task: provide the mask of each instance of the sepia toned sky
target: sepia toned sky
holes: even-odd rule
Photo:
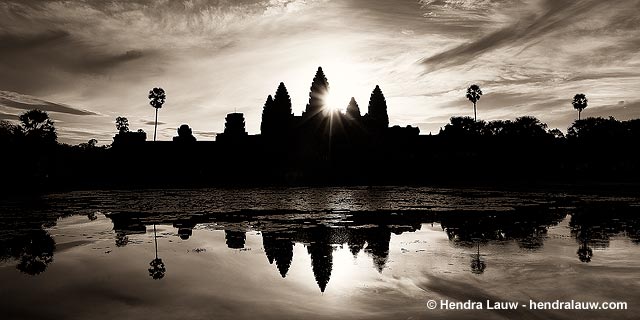
[[[613,116],[621,120],[640,117],[640,16],[640,0],[421,0],[159,0],[69,0],[65,1],[5,0],[0,3],[0,119],[14,120],[24,109],[39,108],[49,111],[59,130],[60,141],[75,144],[97,137],[99,144],[110,144],[115,133],[114,119],[118,116],[128,117],[133,131],[142,128],[152,137],[154,110],[148,103],[147,92],[158,85],[167,91],[167,102],[159,113],[159,138],[169,141],[180,124],[190,124],[198,140],[212,140],[224,127],[224,115],[235,110],[245,113],[248,132],[259,133],[262,106],[268,94],[273,94],[281,81],[286,83],[297,115],[301,113],[307,101],[311,81],[318,66],[322,66],[331,86],[331,103],[344,109],[353,95],[364,112],[374,85],[380,85],[388,101],[390,124],[419,125],[423,134],[435,133],[453,116],[473,115],[472,105],[465,98],[465,87],[477,82],[485,93],[478,105],[478,118],[489,120],[531,115],[564,131],[577,116],[570,103],[574,93],[586,93],[590,103],[582,116]]]

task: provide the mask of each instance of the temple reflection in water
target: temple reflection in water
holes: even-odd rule
[[[399,235],[403,233],[420,230],[423,224],[439,224],[453,246],[475,251],[471,261],[471,273],[482,274],[488,265],[481,253],[482,247],[491,242],[502,242],[513,241],[524,251],[536,251],[544,245],[549,227],[556,226],[568,217],[567,210],[543,206],[524,207],[508,211],[469,211],[439,212],[431,211],[355,212],[344,213],[326,212],[311,213],[247,211],[212,215],[163,215],[160,222],[156,216],[143,213],[121,212],[108,214],[114,225],[116,235],[141,234],[146,232],[146,227],[154,222],[174,226],[178,231],[178,235],[183,241],[193,236],[193,229],[201,225],[207,229],[224,230],[226,246],[230,249],[245,249],[246,232],[257,231],[261,233],[263,249],[267,259],[277,270],[282,277],[286,277],[294,257],[294,245],[299,244],[304,245],[311,261],[311,268],[320,291],[324,292],[329,283],[333,268],[333,254],[336,248],[346,246],[354,257],[363,252],[370,257],[376,270],[382,274],[389,259],[389,246],[392,234]],[[640,220],[632,214],[633,208],[625,204],[608,204],[608,210],[614,213],[612,217],[600,214],[598,208],[578,208],[570,214],[569,225],[571,232],[577,243],[577,258],[584,262],[590,262],[593,255],[591,247],[606,248],[610,237],[621,234],[628,237],[635,243],[640,243]],[[302,214],[305,218],[290,219],[290,217]]]
[[[180,241],[187,241],[194,236],[194,229],[219,230],[224,232],[224,241],[229,249],[246,250],[247,232],[258,232],[262,239],[262,246],[267,260],[281,277],[286,278],[292,264],[295,245],[303,245],[310,258],[312,271],[320,291],[324,292],[329,284],[334,266],[334,252],[338,247],[347,248],[355,258],[362,252],[370,258],[375,269],[380,273],[384,271],[389,260],[391,236],[419,230],[426,224],[439,224],[452,246],[464,251],[471,251],[470,271],[479,275],[491,266],[491,260],[482,255],[483,246],[493,243],[514,242],[524,251],[536,251],[544,246],[549,228],[564,222],[576,244],[575,258],[587,264],[598,257],[593,249],[607,249],[611,237],[621,235],[640,245],[640,218],[634,214],[635,207],[628,203],[604,202],[598,204],[580,205],[567,209],[557,204],[546,204],[516,207],[512,210],[451,210],[447,211],[409,210],[342,212],[328,211],[311,212],[254,210],[210,214],[113,211],[105,214],[113,224],[115,247],[131,245],[130,236],[145,234],[156,225],[172,225],[176,230],[174,235]],[[0,243],[0,261],[14,260],[19,271],[32,275],[40,274],[53,262],[56,242],[46,229],[55,225],[58,217],[50,212],[40,215],[36,212],[28,219],[17,220],[11,227],[4,223]],[[156,266],[162,259],[157,250],[149,272],[156,279],[161,279],[172,266]],[[93,213],[87,216],[90,221],[97,219]]]

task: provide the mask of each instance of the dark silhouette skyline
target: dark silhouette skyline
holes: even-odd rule
[[[30,111],[23,113],[21,127],[3,121],[0,133],[0,148],[16,158],[2,160],[16,168],[9,177],[15,184],[1,186],[10,191],[35,192],[54,189],[206,186],[217,185],[381,185],[494,184],[507,182],[520,185],[578,183],[637,183],[640,179],[640,168],[636,164],[636,145],[640,132],[637,120],[619,121],[614,119],[590,118],[576,120],[568,130],[566,137],[559,129],[552,129],[533,116],[522,116],[512,120],[483,121],[465,117],[452,117],[437,135],[421,135],[417,127],[389,126],[388,106],[380,85],[373,89],[364,116],[355,99],[351,99],[344,113],[330,107],[326,100],[330,90],[329,81],[320,66],[311,83],[308,102],[302,115],[293,115],[290,96],[285,84],[280,82],[273,96],[268,96],[262,110],[261,135],[248,135],[244,113],[234,112],[226,115],[224,132],[218,134],[214,141],[197,141],[189,124],[180,125],[172,141],[148,141],[144,130],[131,131],[128,118],[120,116],[115,119],[116,132],[111,146],[98,147],[94,139],[77,146],[57,144],[54,124],[44,111]],[[157,110],[166,102],[166,94],[160,87],[150,91],[150,103]],[[148,170],[142,159],[164,159],[161,170]],[[474,106],[483,92],[474,84],[467,93]],[[467,171],[471,166],[482,170]],[[586,106],[586,98],[578,98]],[[23,179],[24,173],[32,179]]]

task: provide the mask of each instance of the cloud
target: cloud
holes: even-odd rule
[[[600,5],[601,1],[579,1],[558,0],[544,2],[542,8],[536,8],[537,12],[529,12],[520,16],[518,20],[478,38],[426,58],[422,62],[431,70],[454,65],[463,64],[476,57],[505,46],[513,46],[525,44],[529,41],[535,40],[572,24],[583,15]]]
[[[18,120],[18,116],[17,115],[3,112],[0,111],[0,120]]]
[[[43,32],[37,33],[10,33],[6,31],[0,33],[0,50],[19,52],[24,50],[38,47],[67,38],[71,35],[63,30],[44,30]]]
[[[8,91],[0,91],[0,106],[9,108],[26,110],[39,109],[44,111],[62,113],[77,115],[97,115],[97,113],[87,110],[76,108],[66,105],[52,102],[40,99],[30,96]]]
[[[209,138],[214,138],[216,137],[218,133],[217,132],[209,131],[194,131],[193,134],[197,136],[201,136]]]
[[[140,123],[147,125],[154,125],[157,123],[153,120],[140,120]],[[160,121],[158,121],[157,124],[160,125],[164,125],[167,123]]]
[[[587,117],[607,117],[612,116],[619,120],[627,120],[640,118],[640,100],[635,100],[631,101],[619,101],[613,104],[598,106],[590,106],[583,111],[583,115]]]
[[[41,95],[66,89],[70,84],[79,85],[88,77],[93,77],[97,75],[110,75],[119,71],[118,67],[123,66],[137,60],[154,58],[156,53],[153,49],[141,50],[129,47],[109,46],[100,43],[100,39],[88,41],[81,38],[70,31],[59,29],[34,30],[23,30],[12,33],[5,32],[0,35],[0,71],[4,76],[0,78],[0,89],[26,93],[36,95]],[[133,66],[132,71],[140,68]]]

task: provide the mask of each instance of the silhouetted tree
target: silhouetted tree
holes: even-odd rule
[[[50,119],[48,113],[42,110],[34,109],[35,110],[30,110],[24,113],[19,116],[23,131],[26,137],[32,139],[39,141],[51,143],[55,143],[57,139],[56,129],[55,129],[53,120]]]
[[[21,132],[20,131],[20,127],[8,121],[2,120],[0,120],[0,142],[14,142],[17,137],[20,136]]]
[[[466,94],[467,99],[473,103],[474,109],[474,120],[478,121],[477,120],[476,104],[480,99],[483,94],[480,88],[477,84],[472,84],[472,85],[468,87]]]
[[[524,116],[516,119],[513,123],[513,135],[523,137],[542,137],[547,136],[547,124],[543,123],[538,119],[532,116]]]
[[[377,128],[387,128],[389,124],[389,119],[388,117],[386,100],[379,86],[377,84],[371,94],[368,108],[368,112],[365,116],[372,125]]]
[[[181,142],[195,142],[196,140],[192,133],[192,129],[186,124],[182,124],[177,130],[177,132],[178,136],[173,139],[174,141]]]
[[[582,119],[581,118],[581,111],[588,107],[587,106],[588,101],[585,95],[585,94],[580,93],[575,95],[572,102],[574,109],[578,110],[578,120]]]
[[[567,137],[571,139],[592,140],[600,140],[605,141],[618,139],[628,134],[628,132],[624,125],[619,121],[612,117],[607,119],[599,117],[594,118],[590,117],[585,119],[575,121],[567,132]]]
[[[303,115],[306,115],[306,117],[311,118],[324,111],[326,107],[326,98],[328,94],[329,90],[329,84],[327,79],[321,67],[318,67],[317,71],[314,77],[310,90],[309,97],[309,101],[306,107],[306,109]]]
[[[352,97],[346,109],[346,114],[352,119],[358,119],[361,117],[361,113],[358,105],[354,97]]]
[[[116,129],[121,133],[129,132],[129,123],[127,118],[125,117],[117,117],[115,122],[116,124]]]
[[[156,141],[156,137],[158,117],[158,109],[162,108],[162,107],[166,100],[166,95],[165,91],[161,88],[153,88],[149,93],[148,97],[150,100],[150,105],[155,108],[155,116],[154,137],[154,141]]]
[[[548,131],[548,133],[553,137],[557,139],[561,139],[564,138],[564,135],[562,131],[557,128],[555,128]]]
[[[510,120],[495,120],[487,123],[484,129],[484,133],[487,135],[500,137],[501,136],[508,136],[512,134],[513,122]]]
[[[86,142],[87,143],[82,143],[78,145],[81,149],[91,149],[96,147],[98,142],[98,140],[96,139],[91,139]]]
[[[450,124],[445,125],[444,129],[439,133],[445,136],[458,137],[479,136],[484,134],[486,130],[486,123],[483,121],[476,121],[470,117],[464,116],[466,117],[452,117],[450,120]]]

